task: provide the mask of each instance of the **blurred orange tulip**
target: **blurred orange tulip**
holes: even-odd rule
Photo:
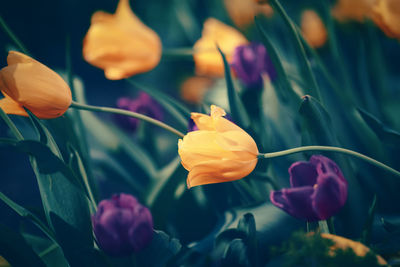
[[[400,0],[378,0],[372,10],[372,18],[377,25],[384,31],[387,36],[394,38],[400,38]]]
[[[319,15],[315,11],[311,10],[306,10],[302,13],[301,20],[301,28],[303,36],[307,41],[311,47],[317,48],[322,47],[326,43],[328,35],[325,26],[322,21]]]
[[[129,4],[129,0],[120,0],[115,14],[111,14],[100,11],[93,14],[90,27],[84,39],[83,46],[83,56],[86,61],[95,66],[104,70],[106,78],[113,80],[117,80],[129,77],[135,74],[146,72],[156,67],[160,61],[162,49],[162,45],[159,37],[154,31],[142,23],[135,15],[132,11]]]
[[[370,253],[370,249],[361,243],[339,236],[331,234],[323,233],[320,235],[324,238],[332,240],[335,244],[331,247],[331,251],[333,255],[336,249],[342,249],[344,250],[349,248],[353,250],[355,254],[361,257],[365,256],[369,251]],[[387,263],[381,256],[377,255],[377,260],[379,264],[383,265],[387,265]]]
[[[196,104],[200,104],[202,101],[205,94],[210,88],[213,82],[212,78],[195,76],[194,77],[190,77],[188,78],[182,83],[181,88],[181,98],[189,103]]]
[[[8,66],[0,70],[0,89],[5,97],[0,100],[0,107],[8,114],[12,114],[24,116],[29,116],[23,107],[26,108],[39,118],[46,119],[59,117],[66,112],[70,105],[72,100],[70,88],[62,78],[56,73],[44,65],[28,56],[19,52],[14,51],[10,51],[7,58]]]
[[[224,67],[222,58],[216,47],[218,45],[226,56],[228,62],[230,62],[235,48],[240,45],[247,44],[248,42],[246,38],[237,30],[213,18],[208,18],[205,22],[203,27],[202,36],[194,45],[194,57],[196,72],[199,75],[207,75],[221,77],[224,75]]]
[[[361,22],[366,18],[370,17],[372,8],[376,0],[338,0],[336,4],[332,10],[332,14],[335,18],[339,20],[339,21],[354,20]]]
[[[254,17],[259,14],[265,15],[265,16],[269,17],[273,14],[273,10],[271,6],[267,4],[265,5],[261,5],[257,4],[254,0],[224,0],[225,6],[228,12],[234,23],[238,27],[243,28],[249,25],[254,22]]]
[[[190,172],[187,178],[187,184],[188,188],[200,185],[233,181],[243,178],[253,171],[257,163],[258,148],[252,137],[239,127],[227,119],[223,118],[226,114],[224,110],[212,104],[211,109],[211,116],[193,112],[191,116],[199,130],[189,132],[184,138],[179,140],[178,145],[178,152],[181,158],[181,162],[184,168]]]

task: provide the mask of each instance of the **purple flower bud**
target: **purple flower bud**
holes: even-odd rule
[[[336,214],[345,203],[347,198],[347,194],[348,184],[337,164],[330,159],[321,155],[315,155],[310,158],[309,162],[299,161],[291,165],[289,169],[291,188],[287,188],[277,191],[271,191],[270,196],[271,203],[282,209],[294,217],[311,221],[324,220]]]
[[[237,76],[246,86],[254,88],[263,88],[263,83],[262,74],[268,74],[271,80],[275,79],[277,75],[273,65],[267,53],[266,49],[263,44],[253,42],[249,44],[243,45],[236,47],[233,55],[232,66]]]
[[[92,217],[93,230],[100,248],[111,256],[127,256],[132,253],[139,251],[151,242],[153,235],[153,223],[152,216],[149,209],[139,203],[136,198],[131,195],[120,193],[122,194],[113,195],[111,199],[107,200],[103,200],[99,203],[97,211]]]
[[[120,97],[117,101],[117,107],[123,109],[135,112],[149,116],[158,120],[160,120],[163,118],[163,114],[160,105],[147,94],[148,93],[141,92],[137,98]],[[138,119],[121,115],[115,115],[115,119],[119,125],[127,130],[134,131],[136,130],[140,122]]]

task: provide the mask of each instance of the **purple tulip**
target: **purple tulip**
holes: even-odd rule
[[[93,230],[100,248],[111,256],[127,256],[142,249],[151,242],[153,235],[153,223],[152,216],[149,209],[139,203],[136,198],[131,195],[120,193],[122,194],[113,195],[111,199],[107,200],[103,200],[99,203],[97,211],[92,217]]]
[[[291,188],[287,188],[277,191],[270,192],[270,199],[273,204],[295,217],[309,221],[325,220],[338,212],[345,203],[347,198],[347,192],[348,184],[341,171],[335,162],[328,158],[321,155],[315,155],[310,158],[309,162],[302,161],[296,162],[290,166],[289,171]]]
[[[238,78],[248,87],[263,88],[263,83],[262,74],[268,74],[271,80],[275,79],[277,75],[273,65],[267,53],[266,49],[263,44],[253,42],[249,44],[236,47],[233,55],[232,66]]]
[[[117,100],[117,107],[123,109],[135,112],[149,116],[158,120],[160,120],[163,118],[163,114],[160,105],[147,94],[148,93],[141,92],[138,97],[134,99],[126,97],[122,97]],[[131,131],[135,131],[140,123],[139,119],[134,118],[121,115],[116,115],[115,118],[118,124],[122,127],[126,129]]]

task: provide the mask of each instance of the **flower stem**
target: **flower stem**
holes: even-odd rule
[[[329,231],[328,225],[326,220],[322,220],[318,221],[318,223],[319,229],[321,233],[329,233],[327,234],[331,233]]]
[[[102,107],[83,104],[72,101],[71,106],[69,107],[85,110],[103,112],[123,115],[139,119],[148,122],[164,129],[171,132],[180,137],[184,137],[183,133],[168,125],[162,122],[142,114],[126,110],[116,108]]]
[[[272,158],[284,156],[291,154],[307,151],[327,151],[336,152],[353,156],[368,162],[391,173],[400,177],[400,172],[374,159],[360,153],[351,150],[338,147],[328,146],[304,146],[275,152],[267,153],[260,153],[257,158]]]

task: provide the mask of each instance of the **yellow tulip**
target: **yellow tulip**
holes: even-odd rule
[[[331,248],[331,252],[332,256],[335,254],[335,250],[339,249],[343,249],[344,250],[349,248],[353,250],[355,254],[361,257],[365,256],[369,251],[370,253],[370,249],[361,243],[339,236],[331,234],[323,233],[320,235],[324,238],[332,240],[334,243]],[[381,256],[377,255],[377,260],[380,265],[387,265],[387,263]]]
[[[187,184],[188,188],[200,185],[233,181],[243,178],[253,171],[257,163],[258,148],[252,137],[239,127],[227,119],[223,118],[226,114],[224,110],[212,104],[211,109],[211,116],[193,112],[191,116],[199,130],[190,132],[182,139],[178,141],[178,152],[181,158],[181,162],[184,168],[189,171],[187,179]]]
[[[104,70],[106,78],[112,80],[117,80],[129,77],[135,74],[146,72],[156,67],[160,61],[162,49],[162,45],[159,37],[154,31],[142,23],[135,15],[132,11],[129,5],[129,0],[120,0],[115,14],[111,14],[100,11],[93,14],[90,27],[84,39],[83,46],[83,56],[86,61],[95,66]]]
[[[359,22],[363,22],[365,18],[370,17],[372,8],[376,0],[338,0],[336,4],[332,10],[332,15],[340,21],[355,20]]]
[[[232,19],[235,25],[241,28],[247,27],[250,24],[254,22],[254,17],[259,14],[262,14],[269,17],[273,14],[273,9],[269,4],[261,5],[257,4],[254,0],[224,0],[225,6],[227,10],[229,15]]]
[[[384,31],[387,36],[394,38],[400,38],[400,0],[378,0],[372,10],[372,18],[377,25]]]
[[[8,66],[0,70],[0,89],[4,96],[0,101],[0,107],[8,114],[12,114],[24,116],[29,116],[24,109],[24,107],[31,111],[36,116],[43,119],[55,118],[60,116],[66,112],[70,105],[72,100],[70,88],[62,78],[56,73],[44,65],[28,56],[19,52],[10,51],[7,58]]]
[[[301,20],[301,28],[303,36],[307,41],[311,47],[317,48],[322,47],[326,43],[327,39],[327,31],[324,24],[319,16],[315,11],[311,10],[306,10],[302,13]]]
[[[202,37],[194,45],[195,52],[193,56],[194,57],[196,72],[199,75],[206,75],[223,77],[224,73],[224,67],[222,59],[216,47],[217,44],[226,56],[228,63],[232,58],[233,52],[237,46],[249,43],[247,39],[237,30],[213,18],[208,18],[203,25]]]

